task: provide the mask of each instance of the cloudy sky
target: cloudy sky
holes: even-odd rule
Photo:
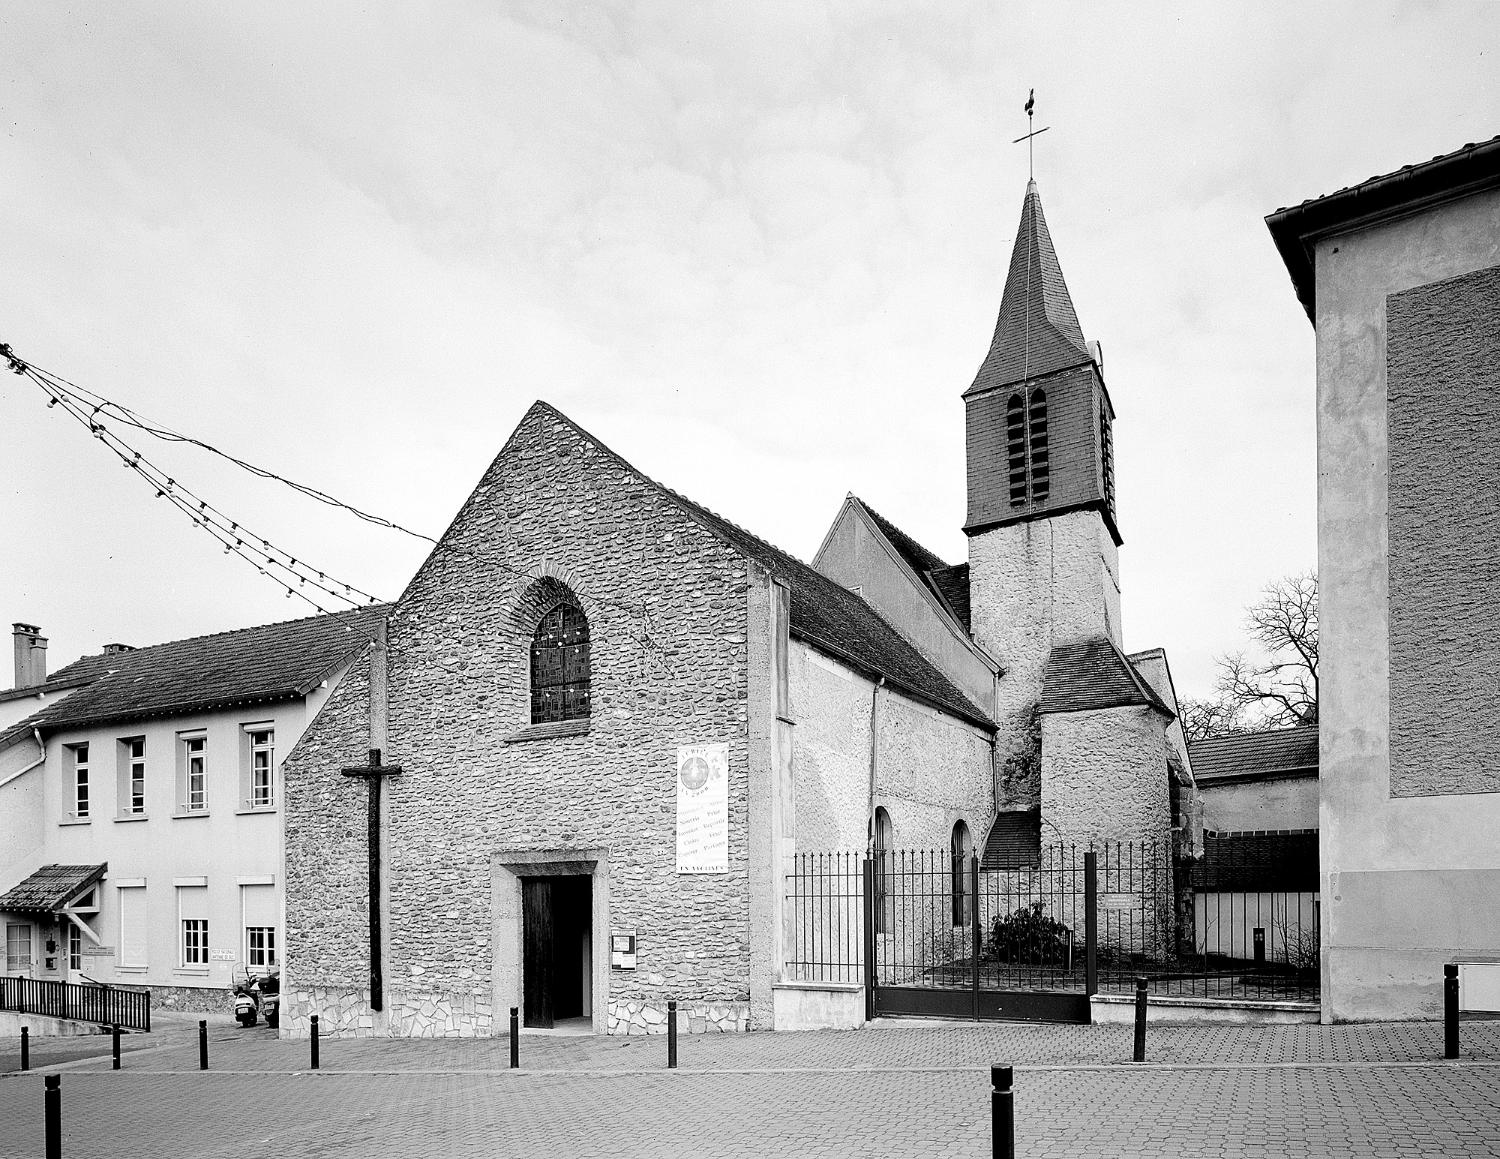
[[[1168,648],[1180,693],[1207,691],[1216,655],[1241,644],[1243,607],[1268,580],[1316,563],[1312,334],[1262,222],[1269,211],[1500,133],[1500,3],[1064,4],[895,0],[534,3],[0,6],[0,339],[29,361],[226,450],[432,535],[439,534],[533,399],[545,398],[649,474],[807,559],[850,490],[952,562],[965,558],[962,394],[988,346],[1027,175],[1022,102],[1038,91],[1036,180],[1086,337],[1102,342],[1116,425],[1126,644]],[[111,640],[140,644],[305,614],[305,606],[206,540],[23,378],[0,373],[0,617],[42,625],[54,668]],[[198,452],[138,436],[137,446],[203,497],[322,571],[391,598],[425,555],[422,542],[357,522]]]

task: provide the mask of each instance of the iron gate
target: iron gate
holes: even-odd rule
[[[1179,863],[1169,842],[1107,842],[1094,847],[1046,846],[1024,867],[985,866],[979,858],[925,850],[798,854],[787,880],[787,974],[790,980],[859,983],[865,988],[867,1015],[1088,1022],[1092,994],[1131,994],[1142,976],[1153,995],[1260,1001],[1317,999],[1317,898],[1271,888],[1293,883],[1248,878],[1227,863]]]

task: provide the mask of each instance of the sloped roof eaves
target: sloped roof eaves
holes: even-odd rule
[[[376,606],[187,639],[109,656],[115,667],[106,675],[21,723],[43,731],[287,701],[300,698],[366,647],[387,605]]]
[[[929,570],[949,567],[947,563],[881,515],[861,499],[854,497],[854,501],[859,504],[888,540],[918,576]]]
[[[1316,322],[1316,283],[1313,259],[1313,247],[1319,238],[1391,215],[1471,193],[1500,181],[1500,135],[1483,142],[1467,144],[1457,150],[1364,181],[1323,196],[1308,199],[1295,206],[1278,209],[1264,219],[1310,321]]]
[[[1315,726],[1224,735],[1190,742],[1189,749],[1197,780],[1222,783],[1303,776],[1316,776],[1319,768],[1318,731]]]
[[[1047,714],[1095,710],[1136,705],[1149,706],[1172,719],[1176,716],[1113,643],[1106,639],[1096,639],[1055,647],[1050,654],[1044,675],[1043,692],[1038,711]]]
[[[0,897],[0,911],[7,912],[56,913],[84,889],[100,880],[107,870],[107,862],[94,865],[74,865],[52,864],[41,867]]]

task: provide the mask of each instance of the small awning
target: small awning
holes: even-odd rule
[[[0,897],[0,912],[47,914],[60,913],[83,892],[102,879],[107,869],[107,862],[95,865],[69,865],[51,864],[40,868]]]

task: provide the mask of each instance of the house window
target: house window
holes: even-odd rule
[[[182,966],[187,967],[208,966],[208,919],[183,919],[181,923],[182,927]]]
[[[274,730],[267,725],[245,726],[247,750],[247,783],[246,806],[252,809],[273,807],[274,803],[274,771],[275,767]]]
[[[90,815],[89,745],[85,743],[68,747],[72,768],[69,781],[71,806],[70,818],[76,820],[87,820]]]
[[[30,923],[6,923],[6,970],[10,973],[18,973],[30,970],[32,963],[32,927]]]
[[[588,621],[582,609],[572,603],[559,603],[543,616],[535,631],[531,647],[531,723],[542,723],[587,718],[590,714],[590,658]]]
[[[120,886],[117,892],[119,907],[119,942],[117,964],[122,967],[143,967],[148,966],[146,892],[145,886]]]
[[[82,934],[77,925],[70,922],[67,928],[67,947],[68,967],[69,971],[81,971],[83,967],[82,940]]]
[[[209,964],[209,950],[208,891],[206,885],[179,885],[177,889],[179,926],[181,931],[180,948],[180,965],[184,968],[206,968]]]
[[[278,965],[276,931],[279,907],[275,887],[270,884],[241,885],[241,908],[244,933],[244,960],[247,968],[264,970]]]
[[[206,812],[208,808],[206,770],[206,736],[201,733],[184,733],[178,735],[179,812],[188,814]]]
[[[121,739],[119,757],[119,815],[124,816],[141,816],[145,814],[145,784],[146,780],[145,741],[143,737]]]
[[[969,887],[969,870],[973,852],[973,845],[969,829],[962,820],[954,825],[950,841],[951,875],[952,923],[955,927],[968,925],[971,919],[972,899]]]
[[[246,964],[252,968],[267,969],[276,966],[275,935],[275,927],[247,927],[246,932],[247,945]]]

